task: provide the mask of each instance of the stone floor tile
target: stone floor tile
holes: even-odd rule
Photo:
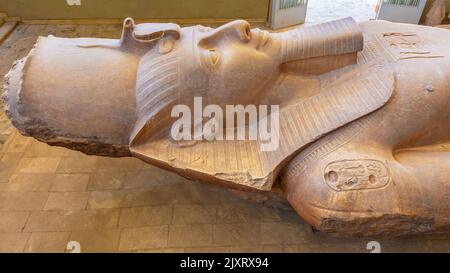
[[[178,188],[175,186],[163,186],[165,187],[146,188],[148,189],[132,190],[128,191],[123,202],[123,207],[136,207],[140,206],[163,205],[172,204],[175,202],[178,191]]]
[[[169,236],[168,247],[188,247],[209,246],[213,246],[213,225],[209,224],[195,224],[193,225],[171,225],[169,228]]]
[[[238,195],[232,192],[234,191],[226,189],[221,191],[220,192],[220,202],[225,204],[238,203],[248,203],[249,201],[244,200]]]
[[[8,182],[10,178],[14,172],[22,157],[22,153],[5,153],[1,155],[0,156],[0,181],[1,183]]]
[[[87,187],[89,182],[89,178],[90,178],[88,174],[56,174],[53,179],[50,191],[59,192],[76,192],[85,191]]]
[[[119,251],[132,251],[149,249],[154,248],[162,248],[167,246],[168,232],[168,225],[163,225],[161,226],[146,227],[136,228],[128,228],[122,229],[119,246]]]
[[[122,189],[123,187],[124,181],[125,183],[126,172],[113,172],[104,171],[100,172],[93,172],[90,176],[88,188],[88,190],[94,191],[103,190],[115,190]]]
[[[22,158],[18,164],[16,171],[19,173],[54,173],[59,164],[61,159],[60,158],[44,157],[37,157],[25,158],[26,157]]]
[[[227,247],[187,247],[189,248],[184,248],[184,252],[187,253],[229,253],[231,252],[231,248]]]
[[[134,251],[129,251],[127,252],[138,253],[185,253],[185,249],[183,248],[172,248],[166,247],[164,248],[158,248],[146,249]],[[124,252],[126,251],[121,251]]]
[[[220,246],[241,246],[256,245],[260,244],[261,228],[261,223],[244,223],[242,224],[214,224],[214,244]]]
[[[126,198],[129,192],[122,190],[107,190],[103,191],[94,191],[90,192],[90,196],[88,202],[87,209],[100,209],[119,208],[124,207],[125,198]]]
[[[0,211],[35,211],[42,210],[48,198],[49,193],[45,192],[0,192]]]
[[[261,243],[266,244],[292,244],[301,243],[305,241],[306,232],[304,227],[300,225],[294,223],[278,222],[269,222],[265,223],[261,223]]]
[[[175,205],[174,210],[172,224],[211,224],[216,222],[216,212],[218,208],[214,205]]]
[[[34,139],[30,138],[30,143],[29,141],[28,145],[24,151],[24,156],[27,157],[61,157],[65,155],[65,151],[66,149],[61,147],[49,146],[48,144],[38,141]]]
[[[384,240],[380,239],[376,241],[380,242],[381,252],[386,253],[395,253],[402,252],[406,253],[429,252],[433,252],[433,242],[419,239],[416,241],[409,241],[405,242],[401,239]],[[364,240],[358,243],[349,243],[347,244],[337,243],[333,245],[342,245],[342,248],[346,248],[348,249],[352,246],[358,247],[358,252],[369,252],[372,250],[367,250],[367,243],[373,240]],[[449,242],[446,246],[450,246]],[[446,245],[444,244],[436,244],[439,245]],[[446,251],[448,253],[448,247]]]
[[[262,246],[258,245],[254,245],[256,246],[235,246],[229,247],[231,253],[258,253],[262,251]]]
[[[263,219],[262,220],[266,222],[299,222],[300,219],[297,213],[292,209],[282,209],[263,206],[262,211],[263,215]]]
[[[28,145],[32,139],[28,137],[23,136],[17,132],[15,132],[13,138],[9,139],[10,140],[5,143],[5,152],[16,153],[23,153]]]
[[[262,210],[261,205],[252,203],[233,203],[225,204],[218,206],[217,213],[217,223],[233,223],[256,222],[260,222],[262,218]]]
[[[21,232],[23,229],[25,225],[30,213],[28,212],[6,212],[2,211],[4,212],[0,212],[0,231],[1,233],[8,232]]]
[[[141,170],[144,164],[142,161],[136,158],[129,157],[117,158],[103,157],[99,157],[96,165],[96,169],[100,171],[136,171]]]
[[[25,248],[24,252],[37,253],[37,252],[46,253],[62,253],[66,251],[66,248],[69,241],[70,232],[38,232],[36,233],[32,233],[29,238]]]
[[[72,232],[70,237],[70,241],[75,241],[79,243],[81,248],[81,253],[106,252],[117,252],[118,250],[120,236],[121,230],[117,229],[110,230],[94,230],[78,231]]]
[[[79,151],[69,149],[65,148],[62,149],[64,149],[64,153],[63,153],[62,157],[79,158],[81,159],[84,158],[88,158],[92,156],[83,153]]]
[[[44,210],[62,210],[73,211],[82,210],[86,208],[90,193],[88,192],[51,192],[45,205]]]
[[[443,241],[438,241],[432,242],[427,244],[427,248],[426,246],[427,251],[434,253],[449,253],[450,251],[450,241],[448,240],[441,240]],[[403,251],[400,245],[399,248],[398,252]],[[415,250],[415,252],[419,252],[419,250]]]
[[[260,252],[265,253],[295,253],[299,252],[299,248],[298,245],[294,245],[289,244],[285,245],[262,245],[260,251]]]
[[[180,184],[187,180],[175,174],[159,169],[146,169],[144,170],[127,172],[126,179],[124,186],[125,189],[132,189],[153,187]]]
[[[24,230],[28,232],[59,231],[74,231],[98,229],[112,229],[117,227],[119,218],[120,211],[117,209],[107,209],[103,210],[93,210],[71,211],[47,211],[33,212],[30,216]]]
[[[367,241],[363,244],[348,243],[328,244],[300,244],[296,246],[296,251],[294,252],[301,253],[369,253],[370,251],[366,249],[367,245]]]
[[[221,192],[225,189],[198,182],[192,181],[191,183],[183,185],[177,187],[176,203],[179,204],[221,204]]]
[[[30,235],[29,233],[0,233],[0,253],[12,253],[23,252],[28,239]]]
[[[45,192],[49,191],[54,175],[53,173],[44,173],[40,174],[18,174],[12,175],[5,189],[6,191],[23,192]]]
[[[96,163],[98,159],[98,157],[92,156],[87,156],[85,157],[65,157],[61,158],[61,160],[57,168],[57,172],[60,173],[90,173],[96,169]]]
[[[131,208],[122,208],[120,218],[119,227],[139,227],[155,225],[167,225],[171,223],[172,217],[172,213],[173,209],[171,205],[164,205],[160,206],[143,207]]]

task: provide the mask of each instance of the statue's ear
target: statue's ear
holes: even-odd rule
[[[170,23],[150,23],[136,24],[132,18],[126,18],[124,21],[121,42],[122,45],[139,44],[151,44],[156,45],[156,42],[159,42],[159,51],[163,54],[171,51],[176,40],[180,39],[181,34],[181,30],[179,25]]]
[[[121,37],[121,41],[122,43],[129,40],[132,36],[135,27],[135,23],[133,19],[129,17],[125,19],[123,23],[123,28]]]

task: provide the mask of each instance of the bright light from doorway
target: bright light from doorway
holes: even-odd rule
[[[315,24],[329,21],[347,17],[351,16],[357,21],[366,21],[372,19],[374,19],[376,15],[375,10],[375,6],[378,0],[309,0],[308,9],[306,19],[306,24]]]

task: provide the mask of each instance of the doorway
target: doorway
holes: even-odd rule
[[[309,0],[308,9],[306,16],[306,24],[316,24],[339,19],[352,16],[356,21],[367,21],[376,17],[375,7],[378,1],[379,0]]]

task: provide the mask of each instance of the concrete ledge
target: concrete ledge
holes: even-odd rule
[[[20,22],[21,20],[21,18],[19,17],[10,17],[6,16],[4,19],[5,22]]]
[[[6,13],[2,12],[0,12],[0,26],[3,25],[4,21],[4,20],[7,16]]]
[[[0,44],[5,40],[14,29],[17,26],[18,22],[16,21],[5,21],[5,23],[0,26]]]
[[[176,18],[158,18],[154,19],[148,18],[142,18],[140,19],[135,19],[136,23],[162,23],[167,22],[176,23],[182,25],[193,25],[197,24],[212,25],[223,24],[237,19],[235,18],[188,18],[184,19]],[[53,19],[46,19],[42,20],[41,19],[37,20],[23,20],[20,22],[24,24],[47,25],[79,25],[102,24],[122,24],[123,19],[63,19],[59,20]],[[266,25],[266,18],[255,19],[253,18],[249,19],[242,18],[245,20],[254,25]]]

